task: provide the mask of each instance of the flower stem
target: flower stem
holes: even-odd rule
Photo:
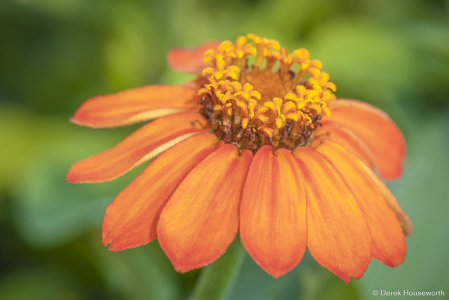
[[[202,271],[190,298],[189,300],[224,300],[228,298],[238,276],[246,254],[246,252],[237,235],[234,241],[220,258],[212,264],[205,267]]]

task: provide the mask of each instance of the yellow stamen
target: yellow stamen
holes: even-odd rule
[[[209,50],[205,52],[204,62],[209,62],[211,66],[203,70],[203,74],[210,81],[198,90],[198,95],[203,97],[199,103],[205,106],[205,110],[212,120],[211,127],[218,137],[226,135],[226,142],[231,142],[237,145],[242,149],[247,147],[254,151],[265,144],[271,144],[274,148],[281,147],[291,149],[296,146],[305,146],[312,132],[319,124],[320,117],[331,115],[332,101],[336,99],[333,93],[337,90],[335,84],[329,81],[330,77],[328,73],[320,71],[322,64],[319,60],[310,60],[310,54],[305,48],[300,48],[289,54],[285,48],[281,48],[277,41],[259,37],[253,34],[237,37],[235,43],[224,40],[216,50]],[[254,66],[247,66],[247,57],[256,55]],[[212,101],[213,106],[213,114],[206,106]],[[273,69],[276,61],[279,61],[279,69]],[[299,66],[299,70],[295,74],[294,70],[293,65]],[[248,44],[248,39],[254,42]]]

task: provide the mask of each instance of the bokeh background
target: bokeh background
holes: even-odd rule
[[[411,0],[317,0],[313,1],[281,0],[212,1],[200,0],[149,1],[139,0],[1,0],[0,8],[0,299],[174,299],[187,299],[202,270],[177,274],[156,241],[138,248],[120,252],[111,252],[101,244],[101,223],[106,206],[145,166],[140,167],[114,181],[96,185],[74,185],[66,183],[65,174],[74,162],[111,147],[141,125],[115,129],[91,129],[69,124],[68,119],[79,105],[88,98],[148,84],[181,82],[191,77],[170,71],[165,60],[167,51],[174,46],[193,46],[207,39],[234,39],[249,32],[277,40],[290,51],[299,47],[308,47],[313,59],[320,59],[338,87],[337,96],[358,99],[374,104],[387,112],[403,131],[409,146],[403,178],[388,184],[403,208],[411,216],[415,230],[407,240],[408,252],[404,263],[393,270],[374,260],[360,281],[354,280],[348,285],[315,262],[308,253],[295,270],[276,280],[265,273],[247,255],[230,299],[373,299],[372,290],[409,290],[442,291],[449,297],[449,1]]]

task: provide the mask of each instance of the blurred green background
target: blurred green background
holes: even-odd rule
[[[187,299],[202,270],[177,274],[156,241],[138,248],[120,252],[111,252],[101,245],[101,224],[105,208],[120,191],[142,170],[142,166],[114,181],[96,185],[72,185],[65,182],[65,175],[72,163],[111,147],[140,125],[110,130],[84,128],[69,123],[68,119],[79,105],[90,97],[148,84],[182,82],[190,77],[169,70],[165,60],[167,51],[174,46],[193,46],[207,39],[235,39],[240,35],[251,33],[276,39],[290,51],[299,47],[308,47],[313,59],[320,59],[338,88],[337,96],[358,99],[371,103],[388,112],[402,130],[409,145],[404,177],[388,184],[403,208],[411,216],[415,230],[407,240],[408,251],[405,262],[393,270],[373,260],[363,278],[348,285],[315,262],[308,253],[294,270],[277,280],[265,274],[248,255],[229,299],[373,299],[372,290],[407,290],[444,291],[449,298],[449,1],[411,0],[317,0],[313,1],[279,0],[214,1],[198,0],[151,1],[137,0],[0,0],[0,299]]]

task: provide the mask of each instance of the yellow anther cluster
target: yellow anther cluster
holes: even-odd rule
[[[330,115],[329,103],[335,99],[336,86],[329,79],[329,75],[325,72],[321,72],[322,64],[316,60],[310,60],[310,54],[306,49],[300,48],[289,54],[277,41],[259,37],[253,34],[238,37],[236,42],[225,41],[215,50],[206,50],[204,61],[210,63],[211,67],[204,69],[203,74],[210,81],[197,92],[202,97],[200,102],[204,107],[204,112],[207,116],[211,127],[217,135],[226,142],[237,144],[242,149],[246,148],[254,151],[266,144],[270,144],[276,148],[281,147],[289,149],[298,146],[305,146],[314,129],[320,125],[321,114]],[[256,56],[253,65],[247,66],[249,56]],[[248,44],[248,39],[254,42]]]

